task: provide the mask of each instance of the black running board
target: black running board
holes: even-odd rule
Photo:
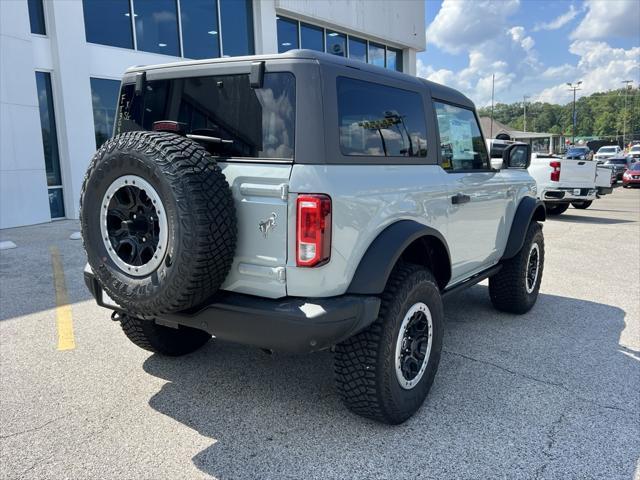
[[[442,294],[443,299],[447,298],[451,295],[458,293],[488,278],[499,272],[502,267],[501,263],[496,265],[473,276],[443,291]]]

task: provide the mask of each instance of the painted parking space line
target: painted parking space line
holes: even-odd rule
[[[55,295],[56,301],[57,348],[60,351],[71,350],[75,348],[75,343],[72,313],[65,282],[64,270],[59,249],[51,245],[50,249],[53,273]]]

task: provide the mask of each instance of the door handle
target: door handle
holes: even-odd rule
[[[462,204],[470,202],[471,198],[470,196],[459,193],[451,197],[452,204]]]

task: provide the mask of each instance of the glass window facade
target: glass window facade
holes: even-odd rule
[[[299,48],[298,41],[298,25],[296,21],[294,21],[278,17],[277,22],[278,49],[278,53],[283,53],[289,50]]]
[[[222,52],[224,56],[231,56],[250,55],[254,54],[253,13],[251,0],[220,0],[220,14],[222,26],[222,41],[223,45]]]
[[[31,33],[37,34],[46,35],[46,31],[45,22],[43,0],[28,0],[28,8],[30,23]]]
[[[301,22],[300,26],[301,48],[313,50],[318,51],[324,51],[324,31],[322,28],[307,24]]]
[[[120,85],[120,81],[106,79],[92,78],[90,79],[96,145],[97,149],[108,139],[112,136],[113,129]]]
[[[87,42],[164,54],[199,59],[226,56],[250,55],[254,53],[253,13],[251,0],[166,0],[105,0],[82,0],[83,4],[86,38]],[[129,8],[133,3],[133,11]]]
[[[36,72],[36,82],[38,97],[44,155],[45,167],[49,195],[51,218],[60,218],[65,216],[62,189],[62,180],[58,145],[51,79],[50,73],[46,72]]]
[[[279,53],[296,48],[300,48],[321,51],[370,63],[382,67],[398,71],[403,71],[402,50],[369,41],[332,30],[326,30],[320,27],[279,16],[277,16],[278,49]]]
[[[295,131],[295,77],[290,73],[273,73],[265,73],[263,89],[250,88],[248,74],[210,76],[148,81],[144,95],[135,97],[133,84],[124,85],[120,100],[116,133],[141,129],[152,130],[155,122],[163,120],[177,121],[183,124],[186,133],[217,137],[231,142],[206,144],[212,155],[226,157],[285,158],[293,158]]]
[[[175,56],[180,56],[180,51],[178,35],[177,8],[175,0],[135,0],[134,5],[136,38],[138,50]]]
[[[385,67],[385,46],[369,42],[368,57],[368,62],[371,64],[382,67]]]
[[[482,170],[490,168],[488,155],[478,123],[473,111],[463,108],[439,102],[434,102],[437,118],[442,159],[442,168],[453,171]]]
[[[346,41],[346,35],[334,31],[326,30],[326,52],[339,56],[345,57],[347,56]]]
[[[427,152],[425,114],[420,93],[394,88],[374,83],[342,77],[338,77],[337,82],[339,129],[341,152],[346,155],[401,157],[425,157]]]
[[[196,59],[213,58],[220,57],[220,32],[217,13],[218,9],[216,0],[180,0],[180,10],[182,26],[182,36],[184,53],[184,57]]]
[[[349,57],[363,62],[367,62],[367,42],[364,40],[349,36]]]
[[[86,42],[132,49],[134,45],[133,40],[132,26],[130,6],[129,0],[83,0],[83,8],[85,27]],[[108,29],[104,27],[108,25]]]

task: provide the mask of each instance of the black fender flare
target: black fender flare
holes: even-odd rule
[[[522,249],[529,225],[533,221],[546,221],[546,210],[543,202],[532,197],[524,197],[521,201],[516,210],[505,249],[502,260],[507,260],[513,257]]]
[[[395,265],[402,254],[413,242],[423,237],[433,237],[441,243],[446,251],[448,271],[444,274],[448,281],[451,276],[451,265],[449,249],[447,244],[441,233],[435,229],[411,220],[400,220],[385,228],[372,242],[361,259],[347,290],[346,294],[357,294],[378,295],[384,291],[387,281]]]

